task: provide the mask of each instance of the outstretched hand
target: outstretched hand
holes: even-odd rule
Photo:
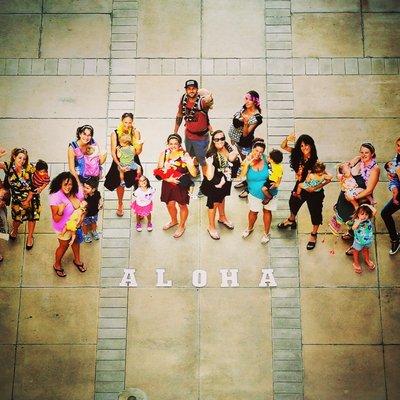
[[[194,158],[192,158],[188,152],[185,152],[182,158],[182,161],[186,163],[186,164],[193,165],[194,163]]]
[[[209,156],[211,157],[206,158],[206,163],[208,167],[212,166],[213,162],[213,156]]]
[[[290,133],[287,137],[287,141],[291,142],[295,142],[296,140],[296,136],[295,132]]]

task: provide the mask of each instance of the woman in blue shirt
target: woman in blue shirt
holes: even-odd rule
[[[246,238],[253,232],[255,223],[259,212],[263,212],[264,233],[261,239],[261,243],[264,244],[268,243],[270,239],[270,229],[272,217],[271,211],[277,210],[277,200],[275,196],[266,206],[262,204],[264,197],[262,190],[264,184],[270,173],[267,160],[264,154],[266,146],[264,140],[256,137],[253,141],[251,152],[242,163],[242,175],[245,176],[248,183],[249,196],[248,197],[249,210],[248,219],[248,226],[242,234],[242,238]]]

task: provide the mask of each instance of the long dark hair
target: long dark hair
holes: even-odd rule
[[[206,157],[210,157],[215,155],[217,153],[217,149],[213,140],[214,136],[217,134],[221,133],[225,136],[224,132],[221,130],[217,130],[212,132],[211,132],[210,136],[211,136],[210,144],[208,149],[206,153]],[[224,146],[227,150],[229,152],[233,151],[232,150],[232,147],[225,141]]]
[[[76,131],[76,136],[78,140],[80,139],[80,135],[87,129],[90,131],[92,139],[91,138],[91,143],[95,140],[93,139],[94,133],[94,128],[90,125],[84,125],[79,127],[78,127]]]
[[[253,90],[251,90],[246,93],[247,94],[248,94],[252,97],[252,101],[256,104],[254,104],[256,109],[257,109],[260,114],[261,114],[260,102],[259,97],[259,93]],[[241,109],[246,110],[246,107],[244,103]]]
[[[70,194],[74,195],[78,193],[79,189],[78,183],[75,177],[69,172],[63,172],[58,175],[51,181],[49,189],[49,193],[52,194],[57,192],[61,189],[63,181],[67,180],[72,182],[72,187],[70,193]]]
[[[306,134],[304,134],[299,136],[299,137],[296,141],[295,145],[290,155],[290,167],[297,173],[301,165],[303,165],[302,180],[303,181],[307,175],[308,171],[313,169],[314,165],[318,159],[315,143],[312,137]],[[310,158],[305,162],[301,148],[302,143],[310,146],[311,150]]]

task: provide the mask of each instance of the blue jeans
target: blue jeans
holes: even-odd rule
[[[396,205],[393,203],[393,199],[391,199],[385,206],[382,210],[381,212],[381,216],[386,226],[390,236],[391,241],[395,241],[399,240],[399,239],[396,228],[395,222],[392,215],[397,211],[400,210],[400,205]]]

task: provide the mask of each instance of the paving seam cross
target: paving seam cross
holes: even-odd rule
[[[96,357],[95,400],[104,400],[117,399],[119,395],[125,388],[128,304],[128,289],[119,287],[119,283],[124,271],[128,266],[130,254],[130,239],[131,213],[127,212],[125,204],[125,215],[122,219],[115,216],[113,205],[116,199],[115,192],[105,192],[105,211],[103,219],[103,236],[101,246],[100,284],[98,337]],[[108,107],[107,118],[107,132],[113,131],[117,126],[120,116],[125,112],[134,112],[136,52],[137,44],[137,24],[138,4],[136,0],[126,0],[122,1],[113,0],[112,16],[110,60],[98,59],[91,61],[84,60],[82,74],[98,74],[109,75]],[[128,200],[130,193],[126,190],[124,198],[124,203]],[[110,138],[108,137],[106,146],[110,147]],[[118,242],[118,250],[114,247]],[[114,257],[117,251],[119,257]],[[68,63],[64,62],[67,68]]]
[[[273,390],[274,400],[299,400],[304,398],[303,377],[302,344],[299,275],[298,265],[299,261],[297,236],[287,231],[287,235],[284,239],[272,238],[270,245],[276,251],[280,252],[279,257],[271,250],[269,264],[274,271],[278,287],[271,289],[272,348]],[[294,96],[293,87],[294,61],[292,55],[291,12],[291,1],[280,2],[280,8],[277,8],[277,2],[273,0],[265,0],[265,9],[266,62],[267,66],[267,117],[268,148],[276,147],[287,134],[294,130]],[[306,73],[307,64],[312,64],[312,71],[317,74],[320,72],[318,61],[315,69],[315,61],[311,62],[303,59],[303,66],[297,61],[296,70],[302,74]],[[281,196],[285,192],[282,187]],[[286,156],[283,162],[288,162]],[[329,71],[328,67],[322,71]]]
[[[278,25],[266,25],[273,28],[272,32],[267,32],[267,59],[270,59],[270,69],[274,67],[279,69],[276,63],[281,62],[289,68],[292,59],[294,75],[400,75],[400,59],[393,57],[299,57],[292,58],[288,57],[291,45],[287,37],[291,33],[274,33],[282,26]],[[265,58],[247,58],[243,59],[233,58],[137,58],[133,59],[132,54],[136,50],[128,46],[127,50],[117,50],[119,57],[112,57],[116,60],[121,60],[120,67],[124,64],[124,56],[132,55],[124,69],[131,72],[126,74],[131,76],[135,70],[135,76],[167,76],[180,75],[223,76],[265,76]],[[109,76],[109,58],[0,58],[0,76]],[[137,35],[133,33],[119,33],[112,42],[121,47],[121,43],[130,43],[136,41]],[[118,26],[118,32],[127,31],[130,26]],[[279,59],[277,51],[285,51],[285,57]],[[282,31],[291,25],[283,25]],[[118,61],[113,66],[117,67]]]

